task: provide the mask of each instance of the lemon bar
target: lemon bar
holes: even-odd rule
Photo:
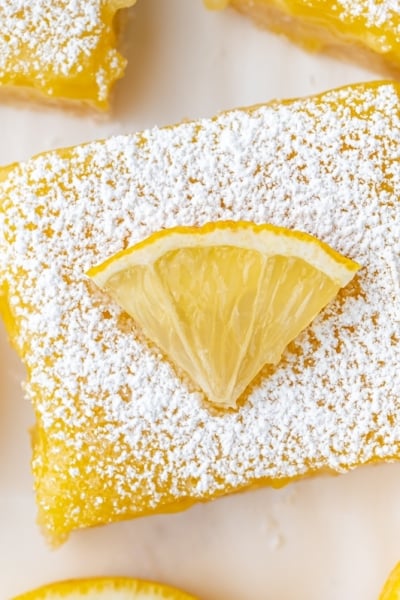
[[[153,600],[196,600],[195,597],[175,588],[154,582],[147,581],[122,577],[115,578],[107,577],[105,578],[83,579],[78,579],[56,582],[39,588],[15,597],[13,600],[59,600],[62,598],[65,600],[78,600],[78,598],[105,600],[129,599],[132,600]]]
[[[375,82],[340,88],[317,96],[232,110],[212,118],[117,137],[38,155],[27,162],[3,168],[0,175],[0,306],[12,343],[27,368],[26,394],[34,407],[37,422],[33,437],[33,469],[40,524],[52,543],[61,543],[72,530],[159,512],[177,511],[195,503],[258,485],[278,486],[318,472],[342,473],[360,465],[400,456],[400,277],[398,224],[400,220],[400,86],[390,82]],[[310,233],[364,267],[355,278],[291,345],[277,366],[262,370],[242,397],[237,410],[211,411],[201,391],[144,337],[131,318],[84,274],[95,264],[165,228],[220,220],[238,220],[272,224]]]
[[[68,101],[74,103],[86,104],[101,110],[107,109],[110,89],[116,79],[122,77],[126,61],[117,51],[113,22],[119,9],[133,5],[136,0],[56,0],[49,2],[45,0],[1,0],[0,7],[1,32],[0,37],[0,85],[4,92],[26,96]]]
[[[241,12],[250,16],[260,25],[285,35],[293,41],[312,51],[322,51],[347,60],[351,59],[371,69],[391,77],[400,78],[400,3],[387,0],[205,0],[206,5],[214,9],[231,5]]]

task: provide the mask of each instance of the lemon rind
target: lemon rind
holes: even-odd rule
[[[310,234],[269,224],[258,225],[250,222],[220,221],[206,224],[200,227],[175,227],[157,232],[137,244],[113,255],[100,264],[88,270],[87,275],[99,285],[104,286],[109,279],[117,273],[138,265],[149,265],[155,262],[163,255],[170,251],[186,247],[235,246],[257,251],[266,256],[280,255],[285,256],[295,256],[301,258],[342,286],[347,284],[361,267],[358,263],[345,257],[325,243]]]

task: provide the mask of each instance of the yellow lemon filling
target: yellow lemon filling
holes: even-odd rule
[[[22,3],[17,0],[10,0],[0,5],[0,20],[2,27],[0,38],[0,90],[4,93],[37,99],[88,105],[100,110],[106,110],[109,106],[110,91],[115,81],[123,76],[126,61],[116,49],[116,14],[120,9],[134,5],[137,0],[78,0],[74,2],[63,0],[37,0]]]
[[[256,23],[277,33],[283,34],[293,41],[312,51],[323,51],[343,59],[357,62],[369,69],[375,70],[391,77],[400,78],[400,34],[398,25],[399,19],[398,8],[388,1],[376,0],[204,0],[209,9],[222,9],[229,5],[252,18]]]

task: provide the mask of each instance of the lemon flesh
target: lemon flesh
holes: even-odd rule
[[[100,578],[98,579],[74,580],[55,583],[40,588],[14,598],[14,600],[196,600],[194,597],[173,588],[156,583],[126,578]]]
[[[342,257],[311,236],[265,225],[258,228],[251,224],[221,224],[210,227],[169,230],[115,256],[88,273],[136,320],[148,337],[163,350],[174,363],[184,370],[203,391],[209,401],[218,406],[234,407],[238,398],[265,364],[277,364],[285,348],[335,296],[339,289],[353,277],[358,265]]]

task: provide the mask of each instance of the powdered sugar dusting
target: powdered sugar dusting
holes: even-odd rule
[[[389,62],[397,63],[396,57],[400,40],[400,0],[337,0],[330,3],[330,13],[339,19],[339,31],[356,39],[361,39],[363,43],[374,51],[387,56]],[[321,0],[322,7],[327,4],[326,0]]]
[[[59,536],[76,527],[125,518],[189,500],[201,500],[266,479],[287,479],[325,468],[340,472],[375,459],[394,457],[400,450],[400,402],[398,290],[393,268],[399,258],[400,134],[399,91],[395,84],[372,84],[340,89],[316,98],[229,112],[215,118],[131,136],[121,136],[64,151],[47,153],[12,169],[0,186],[2,205],[0,229],[0,283],[17,322],[14,341],[30,372],[25,391],[35,406],[39,427],[34,463],[40,518],[52,536]],[[85,278],[84,271],[111,254],[164,227],[199,224],[218,219],[244,219],[291,227],[312,233],[364,266],[360,275],[293,344],[278,367],[257,377],[237,412],[214,413],[207,407],[200,391],[145,340],[129,318]]]
[[[366,23],[367,27],[371,28],[376,27],[387,27],[394,28],[398,35],[400,35],[400,4],[399,0],[337,0],[337,6],[341,12],[341,18],[344,20],[350,17],[353,19],[363,19]]]
[[[86,87],[98,86],[98,101],[104,101],[111,83],[121,75],[125,62],[113,47],[107,49],[107,44],[113,45],[112,20],[115,12],[109,0],[60,0],[49,2],[45,0],[0,0],[0,82],[15,85],[34,86],[49,95],[60,95],[57,89],[61,82],[68,81],[82,87],[82,94],[87,93]],[[120,6],[134,4],[134,0],[128,0]]]

